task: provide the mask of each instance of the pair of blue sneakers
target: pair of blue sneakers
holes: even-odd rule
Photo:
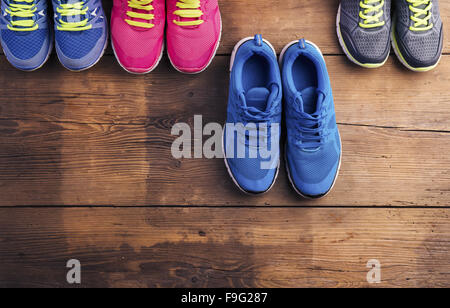
[[[227,122],[224,130],[223,145],[226,166],[233,180],[242,191],[249,194],[260,194],[269,191],[275,182],[280,167],[280,147],[282,112],[284,108],[284,122],[286,131],[285,154],[286,169],[290,180],[296,192],[305,198],[320,198],[329,193],[337,179],[341,160],[341,142],[336,120],[330,79],[322,53],[316,45],[303,39],[289,43],[283,50],[279,62],[273,46],[260,35],[247,38],[237,44],[232,55],[230,88],[227,115]],[[282,102],[284,96],[284,107]]]
[[[1,44],[8,61],[16,68],[26,71],[33,71],[43,66],[51,54],[54,36],[56,49],[58,57],[63,66],[72,71],[80,71],[90,68],[98,62],[106,49],[108,36],[107,29],[107,20],[103,10],[101,0],[52,0],[54,11],[54,31],[48,13],[47,0],[1,0],[0,33]]]

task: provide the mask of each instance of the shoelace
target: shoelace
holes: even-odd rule
[[[433,23],[430,20],[432,16],[431,12],[432,4],[431,0],[407,0],[408,3],[410,3],[409,8],[413,14],[410,19],[414,21],[414,26],[411,26],[410,29],[412,31],[425,31],[429,30],[433,27]]]
[[[247,131],[245,131],[249,134],[245,136],[245,141],[246,145],[256,145],[251,143],[256,140],[251,138],[256,138],[259,134],[263,141],[263,142],[267,142],[271,137],[271,123],[270,121],[278,111],[274,108],[268,111],[262,112],[253,108],[249,107],[241,106],[241,117],[244,123],[242,124],[254,123],[256,126],[256,132],[249,127]],[[257,127],[261,123],[267,123],[267,130],[263,130]],[[246,98],[241,97],[242,100]]]
[[[381,21],[381,17],[382,17],[384,13],[383,9],[385,2],[384,0],[361,0],[360,5],[361,9],[359,15],[363,22],[359,23],[360,27],[365,28],[372,28],[381,27],[385,25],[385,21]]]
[[[196,20],[181,21],[173,20],[174,23],[179,26],[197,26],[203,24],[205,20],[198,19],[204,14],[200,8],[201,4],[200,0],[180,0],[175,4],[179,9],[173,12],[173,14],[181,17],[182,18],[197,19]]]
[[[7,25],[8,29],[14,31],[23,31],[21,32],[29,31],[33,31],[38,29],[38,25],[33,18],[37,9],[36,4],[34,0],[14,0],[14,3],[10,2],[8,6],[4,11],[11,16],[10,24]],[[16,16],[20,20],[14,20]]]
[[[300,147],[303,148],[316,148],[320,147],[323,143],[324,137],[327,137],[323,132],[324,127],[323,122],[327,117],[326,113],[318,114],[320,115],[306,113],[300,110],[296,106],[295,104],[294,108],[295,114],[294,116],[299,123],[301,123],[301,126],[297,126],[297,130],[299,134],[298,138],[301,142]],[[297,103],[300,104],[300,102]],[[300,121],[297,120],[300,119]]]
[[[83,15],[87,17],[77,22],[69,22],[62,19],[62,18],[58,20],[59,24],[57,27],[58,30],[63,31],[82,31],[91,29],[92,25],[88,23],[88,18],[86,15],[89,9],[85,4],[86,0],[81,0],[78,2],[70,4],[68,3],[61,3],[61,2],[66,0],[60,0],[60,1],[60,5],[56,9],[59,14],[63,17],[67,17],[79,16]]]
[[[272,118],[277,112],[276,108],[271,108],[270,110],[266,111],[262,111],[258,110],[255,108],[251,107],[247,107],[243,105],[239,106],[241,110],[241,116],[243,121],[247,123],[258,123],[267,122],[271,120]],[[245,101],[246,99],[244,93],[241,93],[239,96],[241,101]]]
[[[129,25],[142,28],[150,29],[155,26],[150,21],[154,19],[155,15],[150,12],[154,10],[154,7],[152,6],[153,0],[129,0],[128,3],[129,11],[127,11],[127,16],[130,18],[134,18],[144,20],[149,22],[135,21],[137,20],[125,19],[125,20]],[[133,11],[130,9],[141,10],[146,12],[139,12]]]
[[[323,143],[323,137],[324,139],[322,120],[327,116],[323,115],[321,116],[317,116],[301,113],[300,117],[304,126],[297,127],[300,133],[301,147],[304,148],[315,148],[320,147]]]

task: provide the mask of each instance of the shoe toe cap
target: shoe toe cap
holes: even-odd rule
[[[389,54],[390,48],[390,33],[388,28],[384,27],[376,31],[368,31],[358,28],[351,33],[345,27],[341,27],[341,35],[348,53],[357,61],[363,64],[380,64],[384,63]]]
[[[76,32],[62,31],[56,31],[55,36],[56,48],[59,60],[67,68],[73,70],[82,70],[91,66],[97,62],[103,54],[107,43],[107,39],[106,30],[102,28],[95,28],[90,30]]]
[[[293,147],[287,146],[286,155],[286,162],[290,179],[298,192],[305,196],[313,198],[321,197],[330,191],[335,181],[338,172],[340,161],[340,147],[333,142],[328,142],[319,149],[315,151],[306,151]]]
[[[182,72],[191,73],[199,72],[205,69],[210,63],[215,55],[219,43],[220,33],[220,27],[217,25],[213,26],[209,25],[202,25],[201,28],[194,30],[199,32],[187,32],[188,30],[171,27],[168,31],[167,38],[167,44],[168,54],[171,62],[176,69]]]
[[[38,68],[45,62],[48,57],[52,43],[50,38],[49,29],[42,29],[29,34],[18,36],[12,31],[8,30],[2,31],[2,47],[10,63],[16,67],[23,70],[32,70]]]
[[[317,198],[321,197],[327,194],[331,189],[335,181],[336,176],[338,171],[339,163],[340,162],[336,162],[330,170],[319,180],[313,175],[306,172],[302,167],[295,163],[289,163],[290,177],[292,183],[299,192],[306,197]]]
[[[258,194],[266,192],[271,188],[275,179],[277,171],[277,168],[269,169],[262,169],[259,167],[248,167],[250,159],[228,159],[227,161],[230,173],[238,186],[243,190],[249,193]],[[243,167],[244,164],[247,167]]]
[[[434,29],[425,33],[418,33],[409,32],[402,37],[396,34],[396,45],[401,57],[407,64],[413,68],[425,68],[433,66],[437,64],[441,56],[443,47],[443,41],[442,28],[438,29]]]
[[[143,73],[147,72],[155,67],[159,60],[161,56],[163,48],[163,40],[152,42],[148,41],[145,45],[140,44],[137,48],[137,45],[123,44],[113,38],[113,46],[115,54],[119,62],[126,70],[137,73]]]

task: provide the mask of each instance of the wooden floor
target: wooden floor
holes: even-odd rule
[[[342,53],[335,34],[335,17],[339,1],[259,0],[220,0],[224,26],[222,45],[211,67],[199,76],[187,76],[176,72],[165,58],[154,73],[144,76],[129,75],[120,68],[110,50],[93,70],[77,74],[64,70],[53,55],[45,68],[31,74],[14,70],[0,55],[0,287],[68,287],[66,262],[70,259],[79,259],[82,266],[82,287],[369,287],[366,263],[373,258],[379,260],[382,268],[382,287],[450,287],[450,40],[446,39],[443,60],[436,70],[422,74],[408,72],[393,55],[384,67],[376,70],[361,69],[350,63]],[[178,122],[193,123],[193,115],[202,115],[204,122],[225,122],[228,86],[228,65],[232,48],[238,40],[260,32],[280,51],[286,43],[301,37],[314,41],[324,52],[331,76],[339,125],[343,141],[343,162],[340,176],[334,191],[319,202],[303,200],[294,193],[283,169],[272,192],[260,197],[248,197],[235,188],[221,159],[174,159],[171,155],[171,127]],[[440,0],[446,35],[450,36],[450,2]],[[113,1],[103,1],[109,13]]]

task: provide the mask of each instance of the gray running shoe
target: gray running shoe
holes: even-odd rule
[[[353,62],[361,66],[368,68],[376,68],[382,66],[386,61],[389,56],[390,50],[391,16],[391,0],[342,0],[339,9],[337,19],[337,32],[340,43],[347,57]]]
[[[395,5],[394,24],[392,32],[392,44],[395,52],[399,59],[408,69],[420,72],[429,71],[437,66],[442,55],[443,43],[443,24],[441,20],[439,9],[439,5],[437,0],[395,0]]]

